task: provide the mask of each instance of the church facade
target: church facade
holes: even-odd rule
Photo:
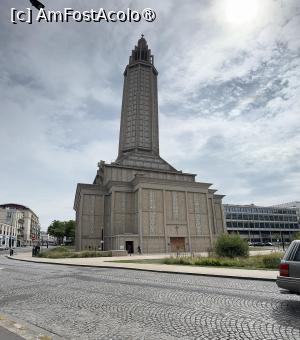
[[[124,80],[118,156],[115,162],[108,164],[103,161],[99,162],[96,176],[93,184],[78,184],[75,197],[74,208],[76,212],[76,235],[75,240],[76,250],[94,249],[113,250],[126,250],[131,253],[136,253],[139,246],[143,253],[190,251],[194,252],[210,250],[216,238],[219,233],[225,232],[225,227],[222,204],[223,195],[216,194],[216,190],[210,188],[212,184],[195,182],[195,174],[184,173],[177,170],[160,157],[159,150],[158,103],[157,98],[157,77],[158,73],[154,66],[154,58],[143,35],[133,50],[128,63],[124,72]]]

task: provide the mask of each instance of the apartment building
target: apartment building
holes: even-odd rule
[[[40,239],[40,225],[38,216],[29,208],[23,205],[13,203],[9,203],[0,205],[0,223],[4,224],[9,225],[16,229],[16,246],[27,246],[32,245],[32,242]]]

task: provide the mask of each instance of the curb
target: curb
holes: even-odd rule
[[[138,268],[118,267],[106,265],[104,266],[78,264],[74,264],[56,263],[43,261],[43,262],[21,259],[14,258],[10,256],[7,256],[8,259],[33,263],[44,264],[58,265],[67,266],[79,267],[96,268],[122,269],[129,270],[140,271],[171,274],[184,275],[189,275],[209,277],[215,277],[232,279],[249,280],[259,281],[276,282],[276,279],[270,278],[246,277],[236,276],[232,275],[212,274],[199,273],[183,272],[178,272],[163,270],[148,269]]]

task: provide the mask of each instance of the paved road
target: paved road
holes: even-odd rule
[[[223,339],[275,339],[300,339],[300,296],[280,293],[273,282],[252,281],[142,272],[127,270],[91,268],[81,268],[20,262],[7,259],[0,256],[0,293],[0,312],[28,322],[61,336],[65,339],[150,339]]]

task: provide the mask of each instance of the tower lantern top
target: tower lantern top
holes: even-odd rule
[[[142,34],[140,39],[139,39],[137,44],[132,52],[132,54],[129,59],[129,64],[137,62],[145,62],[153,64],[153,56],[151,55],[151,51],[148,47],[146,39],[144,38],[144,34]]]
[[[148,48],[146,39],[144,38],[144,34],[142,34],[140,39],[138,41],[138,47],[141,48],[146,48],[146,49]]]

